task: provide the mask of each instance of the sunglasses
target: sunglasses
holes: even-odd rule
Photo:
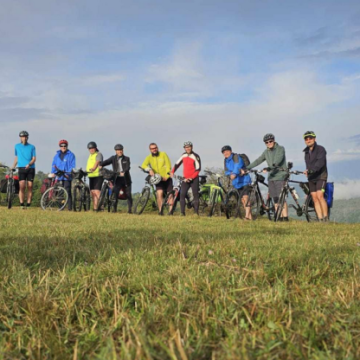
[[[313,140],[315,138],[313,137],[307,137],[306,136],[305,141]]]
[[[150,148],[151,152],[153,150],[157,150],[159,148],[155,147],[154,148]]]
[[[268,140],[270,141],[265,141],[265,144],[270,144],[274,142],[273,140]]]
[[[61,148],[67,148],[67,145],[60,145]]]

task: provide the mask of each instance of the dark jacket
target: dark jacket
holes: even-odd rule
[[[123,171],[125,174],[125,179],[126,185],[131,185],[132,182],[130,174],[130,158],[126,156],[122,156],[121,162],[122,164]],[[110,164],[112,164],[113,171],[117,173],[121,172],[120,171],[118,164],[118,157],[119,156],[116,155],[112,156],[106,160],[102,161],[99,166],[106,166]]]
[[[325,148],[319,145],[316,142],[312,151],[307,147],[303,150],[305,154],[305,161],[307,170],[310,172],[308,176],[308,180],[312,181],[321,180],[327,180],[328,175],[326,155],[327,154]]]

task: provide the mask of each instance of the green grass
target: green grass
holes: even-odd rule
[[[77,213],[48,213],[34,208],[27,211],[0,209],[0,359],[288,359],[360,359],[360,290],[359,286],[360,224],[310,224],[295,221],[275,224],[266,220],[250,223],[227,221],[223,218],[163,217],[144,215]]]

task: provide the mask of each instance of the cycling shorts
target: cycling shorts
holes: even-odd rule
[[[238,190],[240,198],[244,197],[245,196],[249,196],[251,187],[248,185],[245,186],[239,189]]]
[[[310,193],[313,193],[319,191],[325,191],[325,188],[327,181],[325,180],[318,179],[320,180],[309,181],[309,187]]]
[[[29,168],[27,169],[23,168],[19,168],[18,172],[19,174],[19,181],[26,181],[33,182],[35,177],[35,168]]]
[[[89,182],[90,190],[99,190],[100,192],[103,182],[104,178],[101,176],[97,177],[91,177],[89,178]]]
[[[170,178],[165,181],[161,181],[157,184],[156,185],[156,191],[161,190],[167,193],[169,193],[173,190],[173,186],[172,179]]]

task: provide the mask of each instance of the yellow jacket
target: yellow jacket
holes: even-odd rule
[[[151,154],[146,157],[141,167],[145,170],[149,170],[151,168],[154,172],[159,174],[164,178],[168,179],[169,177],[168,173],[170,173],[171,169],[171,163],[169,158],[165,152],[160,152],[159,151],[158,156],[154,156]]]

